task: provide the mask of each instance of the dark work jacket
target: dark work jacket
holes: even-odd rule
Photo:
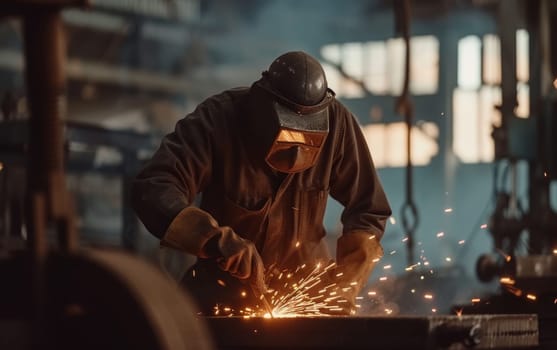
[[[254,242],[267,268],[293,269],[302,264],[330,259],[323,240],[326,232],[322,223],[329,195],[345,207],[341,216],[343,236],[356,231],[369,233],[379,240],[383,234],[386,220],[392,212],[373,165],[368,147],[355,118],[337,99],[329,106],[329,133],[316,165],[302,172],[293,174],[276,174],[264,161],[266,149],[262,149],[263,142],[252,128],[249,118],[266,116],[250,116],[250,88],[230,89],[207,99],[192,112],[176,124],[175,131],[164,137],[158,150],[137,177],[132,190],[133,204],[139,217],[151,233],[162,239],[170,224],[180,211],[193,203],[197,195],[201,193],[200,208],[211,214],[220,226],[230,226],[237,234]],[[201,261],[206,266],[212,262]],[[209,266],[209,271],[218,271]]]

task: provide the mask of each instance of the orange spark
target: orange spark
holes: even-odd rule
[[[425,294],[424,297],[426,299],[431,299],[429,300],[433,299],[433,295],[431,294]]]
[[[226,287],[226,284],[223,280],[219,279],[217,281],[218,284],[224,287],[225,285]]]
[[[297,248],[300,246],[300,242],[298,240],[295,245],[296,249]]]
[[[462,316],[463,311],[462,307],[461,309],[456,310],[456,315],[460,317],[461,316]]]
[[[480,302],[480,298],[472,298],[471,301],[473,303],[479,303]]]
[[[500,279],[500,283],[504,284],[508,284],[513,285],[515,284],[515,281],[510,277],[501,277]]]
[[[532,294],[527,294],[526,297],[527,298],[534,301],[537,299],[536,295]]]

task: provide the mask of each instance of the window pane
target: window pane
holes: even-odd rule
[[[501,84],[501,57],[500,40],[498,36],[492,34],[484,35],[483,58],[483,80],[486,84],[493,85],[497,85]]]
[[[493,161],[494,157],[494,143],[492,135],[493,127],[495,125],[500,126],[501,122],[501,112],[495,107],[501,104],[501,91],[500,87],[488,86],[484,86],[480,91],[480,105],[478,127],[478,161],[487,162]]]
[[[341,60],[341,54],[340,45],[336,44],[329,44],[331,45],[326,45],[321,48],[321,55],[325,60],[334,64],[340,64]]]
[[[401,94],[403,86],[404,80],[404,72],[405,48],[403,39],[398,38],[396,39],[391,39],[387,41],[387,58],[388,56],[386,74],[388,75],[389,83],[389,89],[391,94],[397,96]]]
[[[385,124],[369,124],[361,127],[363,133],[373,158],[374,163],[377,168],[382,168],[388,166],[387,161],[388,158],[386,154],[386,131]]]
[[[515,110],[516,116],[522,118],[528,118],[530,113],[530,102],[529,97],[530,99],[529,84],[519,83],[517,85],[517,93],[518,105]]]
[[[528,82],[529,78],[529,33],[525,30],[521,29],[516,32],[517,59],[517,80],[520,82]]]
[[[481,82],[480,76],[481,68],[481,44],[480,39],[476,36],[468,36],[459,40],[458,47],[458,87],[465,89],[479,89]]]
[[[437,92],[438,85],[439,59],[439,42],[435,36],[420,36],[411,38],[411,73],[410,88],[411,92],[417,95],[429,94],[433,94]]]
[[[455,154],[462,162],[469,163],[473,163],[478,162],[479,126],[478,122],[479,118],[478,94],[474,91],[469,91],[456,88],[453,93],[453,150]]]
[[[342,70],[346,73],[347,77],[343,77],[343,81],[342,92],[345,97],[355,98],[365,96],[364,92],[361,86],[354,81],[362,81],[363,77],[363,49],[361,43],[348,43],[341,46],[341,64]]]
[[[382,95],[387,93],[389,89],[389,83],[387,79],[387,48],[385,42],[370,42],[365,44],[364,53],[365,60],[363,81],[364,81],[366,88],[375,94]]]

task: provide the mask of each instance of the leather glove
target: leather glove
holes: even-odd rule
[[[254,244],[250,241],[239,236],[229,227],[220,227],[216,230],[220,231],[206,244],[205,250],[207,255],[216,257],[219,267],[223,270],[228,272],[233,276],[240,279],[245,280],[250,284],[257,297],[266,292],[267,288],[264,281],[264,264]]]
[[[340,287],[341,294],[353,305],[355,304],[355,299],[365,285],[378,260],[383,256],[383,249],[377,237],[370,233],[365,231],[351,231],[343,234],[339,239],[337,245],[336,259],[337,265],[334,272],[336,280]]]
[[[196,207],[191,206],[185,208],[174,218],[161,241],[161,245],[171,247],[194,255],[203,258],[215,258],[220,268],[234,276],[250,283],[255,293],[263,294],[266,290],[264,279],[264,266],[261,258],[255,246],[252,242],[237,235],[230,227],[218,225],[217,221],[208,213]]]

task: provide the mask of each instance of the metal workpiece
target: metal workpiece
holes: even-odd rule
[[[405,317],[353,317],[343,316],[280,318],[240,317],[205,317],[218,349],[383,349],[510,349],[514,348],[531,349],[538,347],[538,321],[536,315],[481,315]]]

